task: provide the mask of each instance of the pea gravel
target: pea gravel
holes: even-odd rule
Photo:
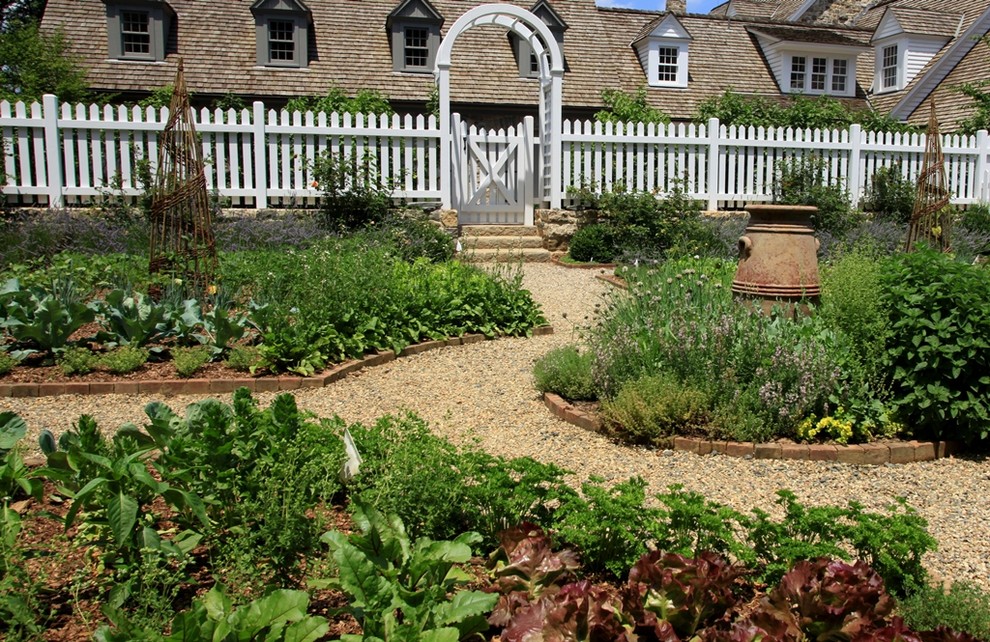
[[[873,467],[820,462],[752,460],[623,446],[553,418],[542,403],[530,377],[533,362],[550,349],[576,340],[610,286],[595,278],[597,271],[564,268],[549,264],[524,264],[524,284],[539,302],[555,330],[553,335],[523,339],[505,339],[430,351],[357,373],[325,388],[301,391],[296,396],[300,406],[322,416],[337,414],[349,421],[371,422],[383,414],[413,411],[428,421],[435,432],[461,445],[472,444],[505,457],[529,456],[573,470],[575,484],[594,474],[616,482],[637,474],[647,480],[653,493],[676,483],[745,512],[758,506],[777,514],[775,491],[788,487],[806,504],[840,504],[855,500],[870,510],[880,510],[902,496],[926,518],[940,548],[924,560],[936,581],[969,580],[990,592],[990,461],[985,458],[955,457],[931,462]],[[34,433],[47,427],[57,434],[69,428],[80,413],[92,414],[107,431],[127,421],[142,423],[144,405],[156,397],[140,395],[115,395],[100,397],[65,396],[34,399],[0,399],[0,409],[20,413]],[[191,396],[173,396],[164,400],[177,410],[197,399]],[[264,405],[274,396],[266,393],[258,396]]]

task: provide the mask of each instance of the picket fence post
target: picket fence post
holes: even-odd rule
[[[976,186],[975,195],[979,201],[984,202],[990,201],[990,177],[987,176],[988,166],[988,155],[990,155],[990,137],[987,130],[979,130],[976,135],[977,149],[978,154],[976,166]]]
[[[861,167],[863,136],[862,128],[860,124],[852,124],[848,130],[850,145],[849,160],[847,167],[846,185],[851,199],[851,204],[854,208],[858,207],[861,200],[863,187],[861,184]]]
[[[47,170],[49,207],[56,208],[63,206],[63,174],[60,160],[62,155],[61,150],[61,143],[58,124],[59,107],[57,97],[51,94],[43,94],[43,124],[45,135],[46,161]]]
[[[252,122],[253,130],[254,176],[255,198],[255,209],[262,210],[268,207],[267,200],[268,182],[266,153],[267,149],[265,112],[264,103],[260,101],[254,101]]]
[[[707,186],[708,198],[707,211],[714,211],[718,209],[718,187],[721,183],[720,169],[721,165],[719,157],[720,151],[719,139],[720,131],[720,122],[718,118],[711,118],[708,122],[708,168],[707,173],[708,179]]]

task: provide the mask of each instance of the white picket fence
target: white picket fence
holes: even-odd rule
[[[265,110],[264,103],[255,102],[251,110],[198,110],[194,116],[202,142],[208,188],[238,204],[261,208],[312,204],[323,190],[314,182],[311,161],[329,148],[377,168],[385,182],[394,186],[393,197],[405,201],[436,200],[440,199],[439,130],[434,116],[362,115]],[[0,102],[0,126],[4,148],[5,195],[23,200],[44,200],[51,206],[87,202],[106,195],[136,196],[144,191],[141,172],[154,174],[158,153],[158,136],[168,118],[168,109],[58,104],[54,96],[46,95],[41,104]]]
[[[564,121],[562,137],[563,189],[586,188],[596,193],[621,188],[667,193],[678,186],[689,196],[708,202],[708,209],[715,210],[719,204],[768,201],[773,199],[772,187],[782,163],[813,155],[822,159],[830,180],[841,181],[854,202],[859,202],[870,186],[873,175],[879,168],[897,166],[903,177],[913,180],[920,173],[927,141],[923,134],[864,132],[858,124],[844,130],[812,130],[726,126],[713,119],[706,124],[622,124]],[[958,205],[990,201],[990,139],[984,130],[974,136],[944,135],[943,150],[951,200]]]
[[[824,160],[831,180],[842,182],[856,203],[864,195],[877,168],[897,165],[905,178],[914,179],[920,170],[926,143],[924,135],[863,132],[858,126],[832,131],[726,127],[714,119],[704,124],[615,124],[584,121],[562,122],[561,193],[583,187],[599,192],[619,187],[667,193],[676,185],[714,210],[720,206],[772,200],[772,183],[782,161],[814,154]],[[322,189],[313,183],[310,161],[327,148],[373,162],[384,179],[394,185],[393,198],[407,202],[440,202],[442,181],[459,174],[440,167],[440,132],[435,117],[355,115],[274,111],[259,102],[242,111],[198,110],[195,115],[207,164],[207,186],[232,204],[261,208],[314,204]],[[39,104],[0,102],[0,133],[3,145],[4,193],[10,203],[84,204],[109,194],[134,197],[143,191],[141,173],[153,172],[158,153],[157,137],[168,117],[167,110],[61,104],[50,94]],[[983,130],[975,136],[944,136],[943,147],[952,202],[962,204],[990,201],[990,136]],[[532,158],[545,158],[536,149]]]

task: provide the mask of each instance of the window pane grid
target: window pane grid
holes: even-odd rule
[[[813,58],[812,64],[811,83],[811,90],[816,91],[824,91],[826,86],[826,79],[828,66],[826,58]]]
[[[831,86],[833,92],[840,93],[846,92],[846,81],[848,70],[847,61],[843,59],[837,59],[833,61],[832,82]]]
[[[658,68],[658,82],[677,82],[678,76],[678,60],[679,50],[675,47],[660,47],[658,51],[659,55]]]
[[[295,58],[294,24],[292,21],[280,20],[271,20],[269,23],[269,57],[272,62],[293,62]]]
[[[897,67],[898,49],[897,45],[891,45],[884,48],[882,52],[882,67],[881,80],[883,88],[897,87]]]
[[[791,62],[790,86],[792,90],[803,90],[805,82],[806,60],[804,57],[792,57]]]
[[[406,67],[416,67],[423,68],[428,65],[429,51],[428,45],[429,41],[429,33],[428,29],[411,27],[405,29],[404,36],[404,59]]]
[[[151,49],[150,18],[148,12],[123,11],[120,16],[123,54],[150,54]]]

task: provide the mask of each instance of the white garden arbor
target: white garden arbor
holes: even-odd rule
[[[435,73],[439,96],[441,145],[441,195],[443,208],[498,213],[499,208],[508,209],[520,208],[525,226],[533,224],[533,193],[539,194],[541,200],[554,209],[561,206],[560,145],[561,109],[564,62],[560,46],[545,23],[532,12],[513,5],[496,3],[478,6],[464,13],[447,32],[438,50]],[[451,115],[450,98],[451,53],[455,42],[464,31],[482,25],[496,25],[505,27],[530,45],[538,61],[539,77],[539,112],[540,164],[533,159],[532,118],[514,132],[471,132],[480,136],[466,137],[456,114]],[[539,187],[532,185],[538,170]],[[493,152],[490,145],[497,145],[499,152]],[[525,135],[528,127],[529,140]],[[465,171],[473,174],[468,178]]]

